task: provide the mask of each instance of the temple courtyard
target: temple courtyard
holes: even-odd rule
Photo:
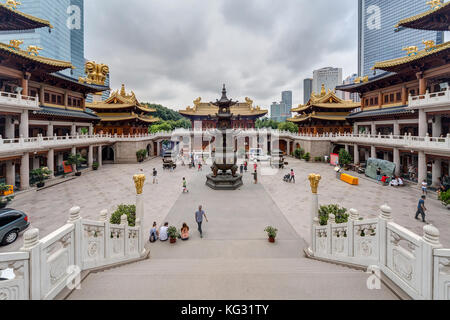
[[[80,177],[38,192],[29,192],[18,197],[11,206],[29,214],[32,226],[38,228],[42,238],[64,225],[71,207],[80,205],[82,218],[98,220],[102,209],[112,212],[118,204],[133,204],[135,200],[135,188],[131,177],[142,168],[147,176],[144,192],[145,200],[145,229],[149,230],[154,220],[159,225],[166,221],[179,228],[184,221],[191,227],[191,239],[187,242],[146,244],[150,247],[150,259],[113,269],[90,274],[82,284],[82,289],[72,292],[69,299],[397,299],[395,295],[384,286],[379,290],[368,290],[366,284],[369,274],[346,267],[311,260],[304,257],[303,250],[309,241],[309,229],[310,185],[306,178],[312,171],[323,175],[319,188],[320,204],[339,204],[344,207],[357,209],[362,217],[374,217],[380,214],[379,206],[387,202],[391,206],[394,221],[421,235],[424,224],[413,218],[420,194],[419,189],[407,187],[399,189],[383,186],[362,177],[359,186],[350,186],[336,179],[336,174],[329,165],[309,163],[289,158],[290,166],[284,170],[277,171],[261,166],[259,183],[255,185],[250,173],[245,174],[243,187],[236,191],[215,191],[205,186],[205,176],[209,168],[205,166],[203,172],[179,166],[174,172],[162,171],[161,159],[157,158],[138,165],[105,165],[102,170],[85,173]],[[426,204],[429,210],[428,221],[441,230],[441,243],[448,248],[450,244],[450,212],[434,199],[429,199]],[[200,239],[194,219],[194,212],[201,203],[210,221],[204,224],[204,238]],[[264,228],[269,225],[279,228],[277,244],[268,244]],[[282,178],[292,168],[296,171],[297,184],[284,183]],[[1,248],[0,253],[19,250],[23,241],[21,237],[15,244]],[[151,171],[154,167],[158,169],[160,183],[152,185]],[[187,177],[189,193],[182,194],[182,177]]]

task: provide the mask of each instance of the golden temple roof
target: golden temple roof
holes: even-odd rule
[[[349,112],[353,109],[360,107],[360,103],[356,103],[350,100],[344,100],[338,97],[335,92],[330,90],[327,93],[323,84],[322,89],[320,94],[312,93],[310,99],[306,105],[300,105],[296,108],[292,109],[292,112],[300,113],[308,110],[312,110],[320,108],[329,109],[341,109],[348,110]]]
[[[14,48],[10,45],[5,44],[0,42],[0,51],[24,59],[34,62],[49,66],[56,70],[53,71],[58,71],[70,68],[74,69],[75,68],[70,62],[43,57],[38,55],[30,54],[29,51],[26,51],[19,48]]]
[[[421,60],[427,57],[438,54],[450,49],[450,42],[447,42],[440,45],[435,46],[432,50],[427,50],[417,51],[417,52],[407,56],[395,59],[385,61],[376,63],[373,68],[382,70],[387,71],[396,71],[395,69],[404,65]]]
[[[11,7],[4,3],[0,3],[0,16],[9,15],[13,19],[1,19],[0,26],[0,30],[27,30],[45,27],[53,28],[53,27],[48,20],[38,18],[20,11]]]
[[[194,107],[188,107],[184,110],[180,110],[179,113],[184,116],[215,116],[218,112],[218,107],[211,104],[212,103],[201,102],[201,98],[199,98],[194,101]],[[231,107],[231,113],[235,116],[256,116],[260,117],[266,115],[268,112],[268,110],[262,110],[259,106],[253,108],[253,101],[246,97],[246,102],[238,103]]]
[[[443,3],[439,1],[430,1],[429,3],[432,7],[431,9],[423,13],[401,20],[395,27],[396,28],[404,27],[405,28],[410,28],[426,30],[443,31],[450,31],[448,17],[450,10],[450,2]]]
[[[144,122],[153,123],[160,121],[161,120],[149,114],[156,112],[156,109],[150,108],[145,105],[140,104],[133,91],[128,95],[123,84],[121,90],[117,90],[111,93],[110,97],[107,100],[99,102],[87,103],[86,107],[96,112],[97,116],[100,116],[102,122],[110,122],[132,120],[137,119]],[[118,110],[130,110],[127,112],[121,112]]]

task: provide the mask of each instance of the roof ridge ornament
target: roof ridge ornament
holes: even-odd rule
[[[431,10],[435,10],[441,8],[443,4],[444,3],[440,0],[431,0],[425,3],[429,5],[430,5],[431,9]]]
[[[24,43],[24,41],[22,40],[10,40],[10,42],[8,46],[8,48],[18,51],[16,50],[20,50],[20,45]]]
[[[436,47],[435,41],[431,40],[422,40],[422,42],[425,46],[425,51],[428,52],[435,50],[437,46]]]
[[[28,54],[33,56],[37,56],[39,55],[39,51],[44,49],[42,48],[37,46],[31,45],[29,46],[28,46],[27,50]]]
[[[408,46],[410,47],[406,47],[402,49],[402,51],[406,51],[408,53],[406,53],[408,57],[414,56],[418,54],[418,47],[416,46]]]
[[[19,7],[21,4],[20,2],[13,0],[6,0],[5,6],[6,5],[9,9],[14,10],[16,10],[18,5]]]

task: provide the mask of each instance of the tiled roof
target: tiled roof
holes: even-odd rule
[[[4,3],[0,3],[0,17],[6,17],[1,19],[0,26],[0,30],[27,30],[45,27],[53,28],[53,27],[48,20],[41,19],[25,13],[21,12],[18,9],[14,10],[10,8]]]
[[[449,31],[450,29],[448,18],[450,14],[450,2],[442,3],[442,6],[439,8],[430,10],[412,17],[407,18],[400,21],[395,27],[398,28],[409,28],[426,30],[441,31]]]
[[[353,119],[371,117],[379,116],[392,115],[409,114],[413,113],[412,111],[407,109],[407,106],[402,106],[400,107],[396,107],[380,109],[364,111],[357,112],[352,114],[347,117],[349,119]]]
[[[50,107],[43,105],[42,107],[41,105],[41,110],[35,111],[33,111],[33,114],[37,114],[49,116],[54,116],[72,118],[77,118],[91,120],[100,120],[100,118],[95,115],[87,110],[85,111],[80,111],[70,110],[59,108]]]

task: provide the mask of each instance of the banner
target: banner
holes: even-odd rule
[[[339,155],[337,154],[331,154],[330,157],[330,164],[334,166],[337,166],[339,163]]]
[[[67,164],[65,160],[63,163],[64,172],[65,174],[72,173],[73,171],[72,165]]]

